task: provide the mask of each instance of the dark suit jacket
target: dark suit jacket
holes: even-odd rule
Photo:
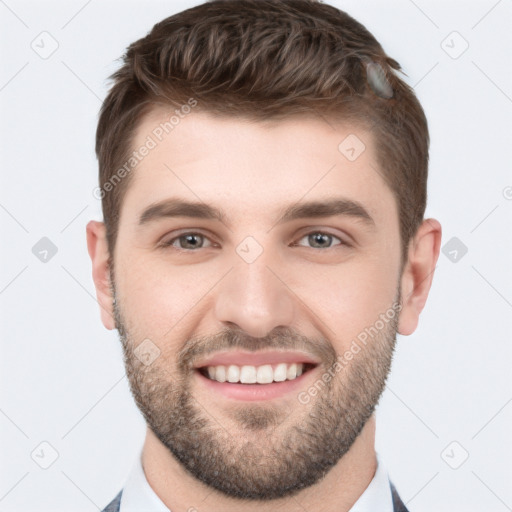
[[[392,482],[390,482],[391,492],[392,490],[393,508],[394,512],[408,512],[408,510],[403,503],[398,494]],[[119,512],[120,508],[120,502],[122,493],[122,489],[111,503],[102,511],[105,512]]]

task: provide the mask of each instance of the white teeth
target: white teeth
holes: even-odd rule
[[[219,382],[225,382],[226,380],[226,371],[224,366],[220,366],[216,367],[213,367],[215,371],[215,377],[213,378]]]
[[[256,381],[260,384],[264,384],[273,382],[273,370],[271,365],[264,365],[257,368],[257,376]]]
[[[255,367],[253,366],[249,366],[245,365],[241,367],[240,376],[240,382],[243,383],[256,383],[257,379],[257,372]]]
[[[281,382],[281,381],[285,381],[287,377],[287,367],[286,363],[282,363],[277,365],[277,366],[274,370],[274,381]]]
[[[282,382],[286,380],[292,380],[302,375],[304,367],[302,363],[280,363],[276,365],[266,364],[258,367],[249,365],[238,366],[236,365],[223,366],[223,365],[206,367],[207,373],[209,378],[220,382],[224,382],[250,384],[256,383],[261,384],[266,384],[274,382]]]
[[[297,375],[297,366],[294,362],[293,364],[289,365],[286,373],[286,377],[289,381],[290,380],[294,379]]]
[[[237,383],[240,379],[240,369],[239,367],[234,365],[230,365],[227,370],[227,381],[233,383]]]

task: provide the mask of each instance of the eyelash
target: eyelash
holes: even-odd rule
[[[322,248],[310,247],[311,249],[324,250],[332,249],[336,247],[341,246],[351,247],[351,245],[339,237],[327,232],[316,230],[307,233],[301,236],[300,240],[312,235],[325,235],[337,240],[341,243]],[[174,243],[187,236],[192,235],[198,236],[208,240],[210,239],[207,236],[199,232],[190,231],[192,232],[185,232],[167,241],[161,242],[161,247],[165,248],[172,247]],[[205,247],[186,249],[179,247],[175,247],[176,250],[182,252],[194,252],[199,249],[203,249]],[[296,243],[294,246],[298,246]]]

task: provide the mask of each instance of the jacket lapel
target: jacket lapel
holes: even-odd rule
[[[405,505],[402,501],[395,487],[391,481],[390,480],[391,493],[392,491],[393,508],[394,512],[409,512]]]
[[[120,508],[120,504],[122,493],[122,489],[118,494],[107,506],[102,512],[119,512]]]

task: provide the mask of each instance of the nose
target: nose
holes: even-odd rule
[[[264,253],[255,261],[249,264],[241,259],[235,262],[234,267],[218,285],[215,304],[215,314],[218,321],[229,327],[235,325],[253,337],[264,337],[277,327],[288,327],[292,324],[294,315],[294,305],[293,294],[287,286],[276,265],[272,265],[263,257]]]

